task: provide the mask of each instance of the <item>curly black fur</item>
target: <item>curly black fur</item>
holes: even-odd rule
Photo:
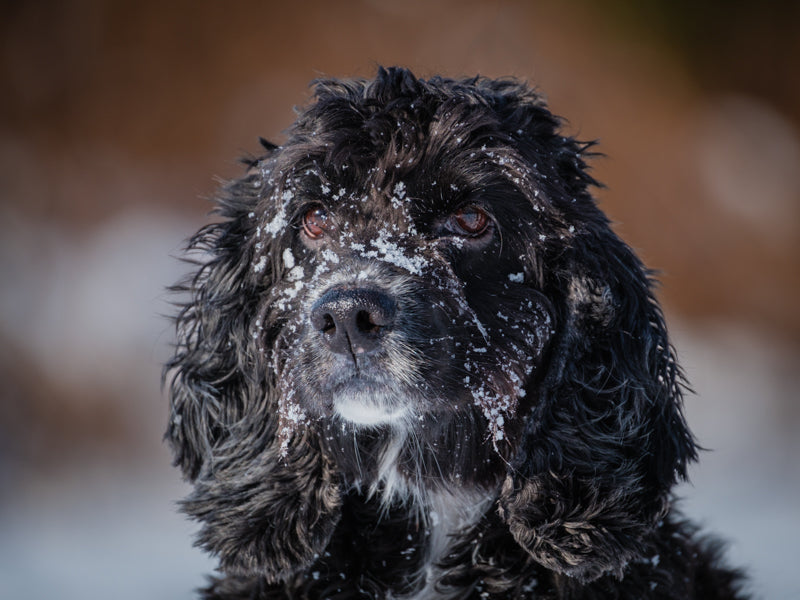
[[[205,598],[587,598],[742,598],[740,575],[723,567],[716,544],[700,537],[671,510],[670,490],[697,454],[681,412],[683,383],[648,272],[593,202],[585,159],[592,147],[560,134],[559,123],[536,92],[515,80],[420,78],[394,67],[369,80],[317,81],[314,103],[301,112],[282,147],[263,142],[264,155],[248,161],[248,174],[226,186],[218,199],[220,219],[199,231],[190,244],[196,271],[176,289],[189,296],[176,317],[178,346],[166,369],[172,409],[167,435],[178,465],[195,487],[182,508],[202,524],[198,544],[219,558],[221,573],[203,593]]]

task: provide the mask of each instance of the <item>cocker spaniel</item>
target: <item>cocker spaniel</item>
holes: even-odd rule
[[[540,95],[515,79],[419,79],[403,68],[380,69],[375,79],[316,81],[313,104],[301,111],[281,147],[262,140],[264,155],[247,161],[247,175],[225,186],[218,199],[219,219],[198,232],[189,244],[195,270],[177,289],[185,295],[176,315],[177,345],[167,368],[171,413],[167,436],[184,476],[195,485],[182,509],[201,524],[197,543],[219,559],[220,573],[201,594],[208,599],[438,599],[743,598],[740,573],[723,566],[717,543],[702,537],[671,508],[671,491],[697,453],[682,413],[683,381],[648,272],[630,248],[615,235],[589,192],[595,182],[586,169],[592,146],[563,135]]]

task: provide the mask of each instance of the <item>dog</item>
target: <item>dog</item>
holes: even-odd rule
[[[181,508],[201,525],[196,543],[219,560],[219,572],[201,593],[205,599],[449,599],[744,598],[744,577],[725,565],[718,542],[701,535],[672,508],[671,488],[682,479],[699,450],[681,412],[685,384],[655,295],[653,275],[616,235],[590,193],[598,184],[587,171],[595,146],[566,136],[539,93],[515,79],[420,79],[404,68],[380,68],[374,80],[317,80],[312,104],[301,110],[281,147],[262,140],[263,154],[245,160],[247,172],[219,192],[217,217],[188,243],[193,272],[173,289],[183,295],[177,307],[175,353],[165,368],[171,415],[166,435],[177,464],[194,487]]]

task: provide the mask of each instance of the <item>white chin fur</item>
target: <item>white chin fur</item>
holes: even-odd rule
[[[361,398],[356,395],[343,395],[335,399],[334,408],[337,415],[344,420],[361,426],[378,426],[397,422],[403,420],[408,414],[408,408],[400,408],[390,409],[371,398]]]

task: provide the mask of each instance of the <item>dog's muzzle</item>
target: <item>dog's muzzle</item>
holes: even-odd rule
[[[393,326],[397,312],[397,304],[393,298],[379,290],[367,288],[347,288],[338,286],[330,289],[312,305],[310,315],[311,323],[315,330],[321,333],[321,338],[331,351],[337,354],[354,355],[371,353],[380,347],[381,339]]]

